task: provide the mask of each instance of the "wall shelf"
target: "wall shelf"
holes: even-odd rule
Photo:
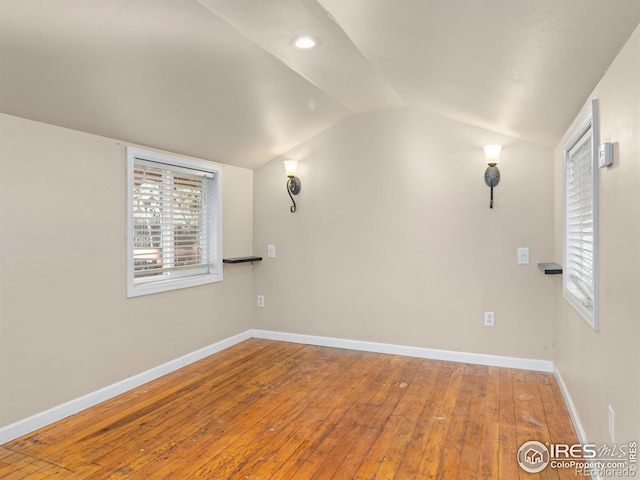
[[[252,262],[250,263],[262,261],[262,257],[254,256],[248,256],[246,257],[239,257],[229,258],[223,259],[223,263],[230,264],[245,263]]]
[[[551,275],[562,274],[562,266],[555,263],[538,263],[538,268],[546,275]]]

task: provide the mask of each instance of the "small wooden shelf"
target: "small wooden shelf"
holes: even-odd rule
[[[253,262],[257,262],[262,261],[262,257],[254,256],[248,256],[246,257],[241,257],[229,258],[223,259],[223,263],[232,264]]]
[[[551,275],[562,274],[562,266],[555,263],[538,263],[538,268],[546,275]]]

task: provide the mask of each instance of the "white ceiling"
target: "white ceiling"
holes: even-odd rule
[[[255,168],[355,113],[399,107],[417,108],[544,145],[555,146],[621,47],[640,21],[640,0],[32,0],[0,0],[0,112],[224,163]],[[291,42],[297,34],[311,34],[320,39],[320,46],[308,51],[296,49]]]

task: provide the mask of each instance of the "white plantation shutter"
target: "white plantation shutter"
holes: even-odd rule
[[[592,308],[594,293],[594,255],[593,176],[593,168],[591,154],[591,130],[589,130],[569,152],[569,158],[567,162],[567,250],[566,266],[569,283],[575,294],[579,298],[585,307]]]
[[[147,161],[138,160],[134,169],[133,204],[134,252],[134,278],[156,277],[162,275],[177,274],[181,271],[191,274],[208,272],[209,268],[210,247],[209,242],[212,219],[205,200],[210,193],[213,176],[204,172],[198,173]]]
[[[136,149],[128,149],[129,172],[129,297],[222,280],[219,255],[220,201],[218,182],[220,173],[214,168],[202,170],[193,167],[194,162]]]
[[[593,327],[597,329],[597,318],[596,313],[597,297],[597,167],[595,155],[596,145],[592,115],[584,116],[583,121],[579,123],[569,141],[565,143],[564,174],[565,227],[564,238],[564,266],[563,275],[564,293],[567,298]],[[592,109],[587,112],[592,114]]]

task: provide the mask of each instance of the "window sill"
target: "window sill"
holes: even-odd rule
[[[128,288],[127,297],[133,297],[165,292],[180,289],[203,285],[222,281],[222,274],[204,274],[200,275],[165,280],[149,283],[143,283],[135,284]]]

